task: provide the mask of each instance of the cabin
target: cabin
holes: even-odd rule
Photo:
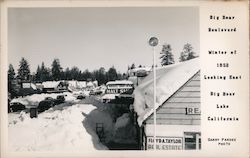
[[[33,94],[38,93],[39,93],[39,91],[34,83],[27,81],[21,81],[21,85],[18,93],[20,94],[18,95],[24,96]]]
[[[85,89],[87,86],[86,81],[78,81],[78,87],[81,89]]]
[[[199,59],[192,59],[192,60],[181,63],[171,65],[157,69],[156,92],[156,134],[154,128],[154,114],[153,91],[153,74],[150,75],[136,88],[134,93],[135,99],[133,106],[136,118],[135,120],[138,125],[139,148],[143,150],[154,150],[154,141],[156,144],[156,150],[197,150],[201,149],[201,129],[200,125],[201,121],[200,98],[200,78]],[[156,140],[154,140],[154,135],[156,135]]]
[[[86,84],[86,89],[88,90],[92,90],[98,86],[98,81],[96,80],[94,81],[88,81]]]
[[[68,87],[66,82],[62,81],[46,81],[42,83],[43,87],[43,92],[50,93],[54,93],[63,92],[67,91],[67,87]]]

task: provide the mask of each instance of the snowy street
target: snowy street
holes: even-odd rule
[[[19,114],[15,114],[13,113],[9,114],[9,146],[11,150],[18,151],[69,151],[95,150],[100,149],[108,149],[100,143],[97,135],[90,129],[85,126],[84,121],[86,119],[86,115],[92,111],[97,108],[90,104],[75,104],[75,105],[67,107],[61,110],[56,110],[50,109],[45,112],[38,115],[38,118],[32,119],[29,117],[29,113],[22,112]]]
[[[136,144],[135,137],[135,128],[131,126],[131,122],[128,113],[120,112],[120,108],[116,106],[103,103],[93,96],[89,96],[82,100],[75,99],[70,93],[67,93],[66,102],[55,106],[41,113],[39,113],[37,118],[30,119],[30,113],[26,110],[21,112],[9,113],[8,116],[8,127],[9,133],[8,137],[9,141],[9,148],[14,151],[71,151],[96,150],[109,150],[104,144],[109,145],[112,150],[113,143],[118,142],[128,144]],[[33,105],[37,101],[32,98],[39,98],[36,93],[35,95],[17,99],[14,101],[19,101],[25,103],[29,108],[31,100]],[[99,137],[96,132],[97,123],[103,126],[104,140],[101,144]],[[42,94],[45,96],[40,96],[40,101],[48,94]],[[56,94],[50,94],[51,97]]]

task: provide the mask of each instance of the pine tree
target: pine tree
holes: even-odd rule
[[[85,80],[87,81],[92,79],[92,75],[90,71],[87,69],[83,72],[84,74]]]
[[[80,78],[80,71],[78,67],[74,66],[73,66],[70,71],[70,74],[69,79],[71,80],[73,80],[71,79],[76,80]]]
[[[19,79],[24,80],[28,80],[30,75],[30,70],[29,65],[26,59],[22,58],[19,64],[18,75]]]
[[[64,72],[64,79],[66,80],[70,80],[70,69],[67,67]]]
[[[12,95],[14,91],[12,84],[12,82],[15,78],[15,72],[14,68],[12,64],[9,64],[8,75],[8,93],[9,91]]]
[[[101,85],[106,83],[107,81],[105,68],[103,67],[101,67],[98,71],[98,83]]]
[[[167,65],[173,64],[174,62],[174,58],[172,52],[171,46],[168,44],[164,44],[162,50],[160,54],[161,54],[163,55],[159,58],[162,59],[161,64],[162,66]]]
[[[10,81],[15,79],[15,72],[14,68],[12,64],[9,64],[8,75],[8,80]]]
[[[48,81],[52,79],[50,73],[50,69],[45,67],[45,65],[43,61],[40,68],[40,80],[41,82]]]
[[[61,73],[62,75],[61,71],[62,73],[62,67],[60,65],[59,59],[54,59],[51,66],[52,66],[51,70],[52,74],[52,79],[57,81],[61,79]]]
[[[108,70],[107,75],[109,81],[113,81],[118,79],[118,75],[116,69],[115,70],[114,66],[113,66]]]
[[[180,62],[192,59],[197,57],[196,55],[195,57],[195,52],[193,50],[193,46],[192,48],[191,44],[187,43],[188,44],[185,44],[182,53],[181,51],[180,59],[179,57]]]
[[[39,65],[38,65],[35,76],[36,81],[40,81],[41,79],[41,70]]]

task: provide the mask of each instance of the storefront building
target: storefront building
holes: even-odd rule
[[[197,59],[194,60],[187,63],[179,64],[175,66],[167,67],[157,72],[163,71],[158,78],[160,78],[157,82],[157,104],[158,104],[156,112],[156,140],[154,140],[154,119],[152,101],[152,86],[150,86],[149,79],[145,85],[140,87],[135,94],[135,98],[138,97],[134,104],[135,111],[138,116],[137,120],[139,125],[138,133],[140,148],[143,150],[154,150],[154,141],[156,141],[156,150],[197,150],[201,149],[201,131],[200,126],[201,120],[200,113],[201,115],[200,106],[200,71],[197,66],[190,68],[186,66],[192,66],[197,63]],[[139,100],[146,105],[139,104]],[[184,72],[184,76],[178,74]],[[179,79],[178,76],[183,78]]]

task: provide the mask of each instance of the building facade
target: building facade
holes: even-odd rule
[[[200,72],[198,72],[180,88],[168,99],[157,109],[156,114],[156,120],[157,124],[156,129],[156,146],[157,150],[184,150],[201,149],[201,139],[200,124],[201,120],[200,115],[201,114],[200,107]],[[143,124],[140,128],[140,139],[141,149],[146,150],[152,150],[154,147],[154,138],[153,140],[154,132],[154,125],[153,119],[154,115],[152,114],[145,120]]]

